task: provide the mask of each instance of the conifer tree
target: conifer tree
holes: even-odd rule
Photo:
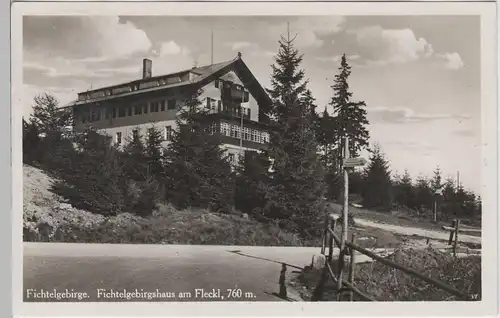
[[[162,133],[156,126],[152,125],[147,132],[145,146],[145,157],[147,161],[148,165],[148,171],[149,175],[153,176],[157,180],[161,180],[163,173],[163,167],[162,156],[163,148],[162,143],[164,140]]]
[[[25,163],[32,164],[36,162],[40,161],[40,139],[38,130],[36,126],[31,122],[26,122],[24,117],[22,121],[23,123],[23,162]]]
[[[279,50],[275,59],[276,64],[272,65],[272,77],[271,81],[272,89],[267,90],[274,104],[270,116],[274,121],[268,153],[273,160],[273,172],[271,180],[271,189],[268,193],[268,199],[264,212],[268,218],[285,219],[289,221],[289,226],[304,235],[310,234],[311,228],[317,227],[316,223],[322,216],[319,207],[322,201],[324,192],[324,175],[323,168],[318,158],[315,137],[315,130],[309,115],[312,103],[311,94],[307,92],[307,83],[304,79],[304,71],[299,68],[303,56],[294,48],[293,39],[282,37],[279,43]]]
[[[400,179],[396,184],[397,193],[395,197],[396,202],[400,205],[404,206],[408,208],[415,208],[415,202],[414,191],[411,177],[408,171],[409,170],[405,170],[403,175]]]
[[[89,129],[78,136],[77,141],[79,151],[74,153],[69,163],[64,163],[71,166],[71,170],[67,169],[62,176],[63,182],[57,183],[54,188],[56,192],[64,197],[68,198],[75,207],[108,216],[115,215],[123,210],[124,206],[124,198],[123,193],[124,187],[124,181],[119,158],[119,153],[116,147],[111,145],[109,139],[102,135],[94,131]]]
[[[431,209],[433,204],[433,192],[429,180],[422,176],[419,176],[416,181],[416,196],[417,208],[420,208]]]
[[[241,211],[252,215],[256,210],[260,210],[259,215],[266,202],[266,195],[270,180],[270,172],[269,174],[270,160],[266,155],[253,151],[246,151],[242,163],[236,168],[235,195],[235,207]]]
[[[231,168],[224,151],[220,146],[221,144],[218,132],[214,128],[213,117],[209,116],[207,110],[203,108],[202,104],[199,98],[202,93],[201,89],[191,93],[176,118],[177,128],[173,134],[172,142],[168,145],[166,153],[167,169],[167,199],[180,208],[191,206],[206,208],[222,211],[229,211],[233,203],[233,189]]]
[[[441,171],[439,167],[437,167],[434,172],[434,175],[430,185],[433,192],[435,192],[443,186],[442,182],[442,178]]]
[[[375,145],[371,155],[370,161],[368,165],[365,169],[365,182],[363,192],[363,205],[369,208],[377,208],[385,210],[391,209],[392,205],[392,187],[388,161],[384,157],[378,145]]]
[[[353,101],[352,98],[353,93],[349,91],[348,79],[351,73],[351,69],[344,54],[341,60],[341,65],[339,69],[340,73],[335,76],[334,84],[331,86],[334,92],[334,95],[329,104],[333,107],[337,122],[337,135],[336,148],[338,153],[337,157],[342,157],[344,147],[345,137],[349,137],[349,152],[352,157],[358,156],[360,150],[368,146],[369,134],[367,127],[369,123],[367,118],[366,105],[364,101]]]
[[[137,134],[134,134],[125,138],[125,144],[123,147],[123,153],[122,157],[124,173],[131,179],[137,182],[141,182],[147,179],[148,175],[148,171],[146,153],[145,146],[141,135],[139,129],[137,129]]]
[[[37,158],[47,169],[56,174],[61,173],[64,168],[62,164],[69,152],[73,151],[73,145],[72,141],[73,137],[72,131],[68,128],[72,125],[72,114],[69,109],[59,108],[59,101],[53,96],[47,93],[38,95],[34,98],[33,111],[30,117],[29,122],[32,129],[32,133],[37,133],[39,138],[39,150]]]

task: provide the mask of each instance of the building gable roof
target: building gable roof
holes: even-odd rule
[[[163,85],[157,85],[152,87],[139,89],[111,95],[94,98],[89,98],[81,100],[76,100],[66,106],[76,106],[91,103],[137,95],[149,92],[165,90],[170,88],[184,86],[203,86],[211,82],[232,70],[237,74],[243,84],[256,99],[259,104],[259,106],[270,103],[270,99],[265,90],[256,79],[241,58],[241,54],[237,54],[239,55],[234,59],[220,63],[197,67],[179,72],[157,76],[102,88],[86,92],[79,93],[79,97],[82,94],[89,94],[99,92],[104,92],[122,87],[125,88],[146,83],[158,81],[162,79],[178,76],[188,75],[188,79],[173,83],[166,83]],[[197,76],[189,79],[189,73]]]

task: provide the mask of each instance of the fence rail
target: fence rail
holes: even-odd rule
[[[326,216],[323,243],[321,251],[325,258],[325,263],[323,279],[326,279],[328,274],[337,287],[337,300],[341,301],[345,292],[349,292],[349,300],[353,301],[355,294],[364,301],[378,301],[363,292],[354,286],[354,273],[356,252],[369,257],[383,264],[418,278],[463,300],[473,300],[473,297],[441,281],[426,276],[413,269],[409,268],[378,255],[356,244],[356,236],[354,232],[350,242],[346,240],[343,245],[345,250],[342,250],[342,242],[339,236],[335,232],[337,220],[333,214]],[[459,222],[457,219],[450,228],[450,237],[449,244],[454,243],[454,255],[456,255],[457,233],[459,233]],[[339,254],[337,264],[337,273],[334,273],[331,266],[333,258],[333,250],[339,247]],[[350,263],[348,277],[347,281],[343,279],[342,275],[344,268],[346,255],[350,255]],[[320,295],[316,300],[322,299]],[[324,282],[320,282],[324,287]]]

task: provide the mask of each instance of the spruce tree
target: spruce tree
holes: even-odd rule
[[[147,132],[145,144],[145,158],[148,164],[148,171],[149,175],[153,176],[156,180],[160,181],[162,177],[163,173],[163,167],[162,156],[163,148],[162,143],[164,140],[162,133],[156,126],[152,125]]]
[[[264,154],[253,151],[246,151],[242,163],[236,168],[235,195],[235,207],[239,210],[248,214],[259,214],[254,216],[259,217],[262,213],[262,207],[264,207],[266,203],[266,195],[270,180],[270,171],[269,173],[270,162],[269,158]]]
[[[423,176],[419,176],[416,181],[416,207],[420,209],[420,210],[425,209],[430,209],[432,208],[434,196],[429,180]]]
[[[57,183],[54,187],[56,192],[60,195],[70,200],[73,206],[82,209],[108,216],[115,215],[123,210],[125,202],[123,192],[124,181],[119,156],[119,152],[116,147],[111,145],[109,139],[102,135],[94,131],[89,129],[78,136],[77,141],[79,151],[73,153],[73,155],[70,159],[71,170],[66,169],[64,174],[61,175],[63,182]]]
[[[34,98],[33,111],[28,122],[33,129],[32,134],[36,131],[39,137],[38,147],[39,151],[36,158],[41,162],[44,167],[53,173],[57,174],[62,173],[65,167],[62,163],[73,149],[72,139],[74,138],[72,131],[68,128],[72,126],[72,112],[68,109],[59,107],[59,101],[53,96],[47,93],[38,95]]]
[[[146,151],[142,136],[138,133],[136,137],[132,136],[127,136],[125,139],[125,144],[122,149],[123,156],[122,154],[123,167],[125,175],[129,178],[137,182],[145,181],[148,177],[148,167],[147,162]]]
[[[365,169],[365,176],[363,194],[363,205],[369,208],[374,208],[389,211],[392,206],[392,187],[388,161],[384,157],[378,145],[375,145],[371,155],[370,161],[368,165]]]
[[[411,209],[415,207],[415,198],[413,186],[411,177],[408,171],[406,169],[402,176],[395,184],[395,191],[396,189],[395,197],[395,201],[400,205]]]
[[[442,182],[442,178],[441,171],[439,167],[437,167],[434,172],[434,175],[432,180],[431,181],[431,188],[433,192],[435,192],[440,189],[441,189],[443,185]]]
[[[32,164],[40,161],[40,139],[39,132],[36,126],[31,122],[26,122],[24,117],[22,121],[23,123],[23,162],[28,164]]]
[[[314,125],[311,119],[311,96],[306,87],[307,83],[304,79],[304,71],[299,68],[303,57],[293,46],[294,39],[282,37],[279,43],[279,50],[275,59],[276,64],[272,65],[272,77],[271,81],[272,89],[267,90],[274,104],[270,116],[274,121],[273,130],[268,151],[269,156],[273,159],[271,185],[264,213],[271,218],[287,220],[287,226],[298,231],[303,235],[311,234],[311,230],[317,228],[317,221],[322,218],[320,207],[325,192],[323,167],[318,159]]]
[[[349,91],[348,79],[351,73],[351,69],[344,54],[341,60],[341,65],[339,69],[339,74],[335,75],[334,84],[330,87],[334,90],[334,94],[329,104],[333,107],[337,122],[336,149],[338,153],[337,157],[342,157],[344,148],[345,137],[349,137],[349,149],[351,157],[356,157],[360,151],[368,146],[369,134],[367,127],[369,123],[367,118],[366,105],[364,101],[353,101],[352,98],[353,93]]]
[[[211,210],[227,212],[231,209],[233,202],[233,186],[231,168],[224,151],[221,147],[221,142],[213,119],[203,107],[199,98],[202,93],[202,89],[191,92],[176,120],[177,128],[172,137],[172,142],[168,145],[166,153],[167,169],[167,190],[167,199],[180,208],[191,206],[206,208]]]

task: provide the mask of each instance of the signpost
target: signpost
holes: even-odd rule
[[[342,277],[344,257],[346,251],[346,247],[348,227],[348,208],[349,186],[349,181],[348,168],[353,168],[358,166],[362,166],[366,164],[366,160],[363,158],[350,158],[349,153],[349,140],[346,136],[345,141],[345,145],[343,165],[344,187],[344,196],[343,213],[342,217],[343,221],[341,242],[339,258],[338,275],[338,282],[337,290],[340,291],[343,285],[342,281]],[[340,301],[340,292],[337,296]]]
[[[358,166],[362,166],[366,164],[368,162],[363,158],[359,157],[357,158],[347,158],[343,160],[343,167],[346,168],[353,168]]]

